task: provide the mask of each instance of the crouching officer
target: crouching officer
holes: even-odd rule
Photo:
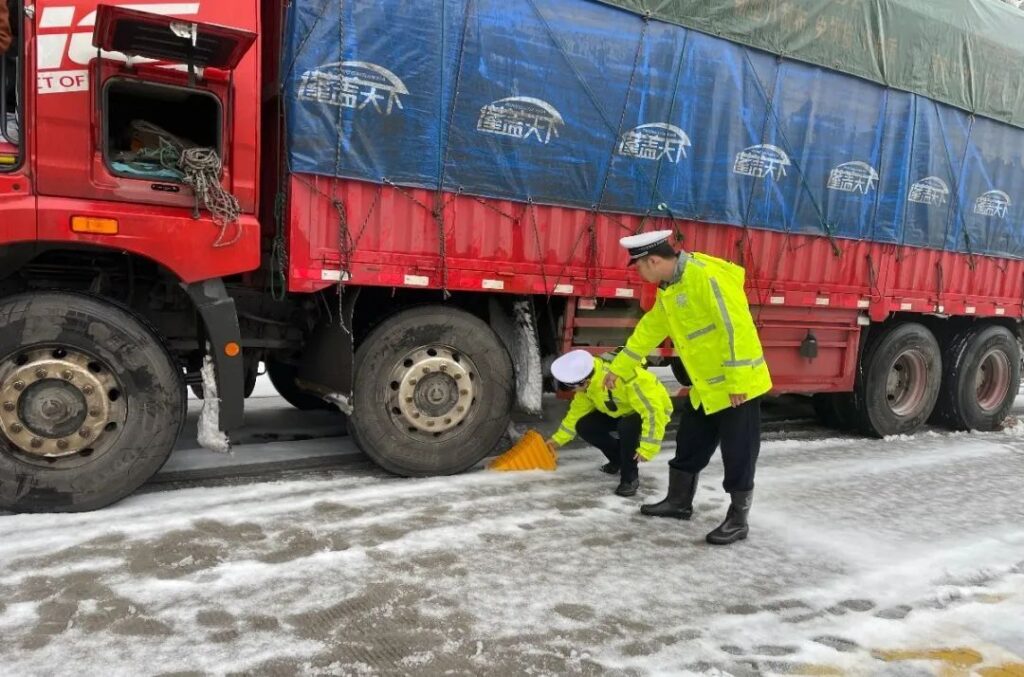
[[[638,488],[638,461],[650,461],[660,450],[661,442],[672,411],[672,404],[668,391],[655,376],[638,364],[630,370],[631,378],[607,390],[603,384],[608,365],[604,360],[583,350],[574,350],[556,359],[550,368],[556,380],[575,392],[567,414],[548,443],[553,449],[567,444],[578,435],[590,444],[600,449],[609,461],[600,469],[609,474],[620,474],[620,483],[614,493],[621,496],[634,496]],[[617,433],[617,439],[611,435]]]
[[[675,458],[670,462],[669,493],[662,502],[641,507],[644,515],[690,519],[698,477],[720,444],[725,468],[724,488],[732,496],[725,522],[706,536],[709,544],[727,544],[746,538],[760,441],[760,397],[772,389],[772,383],[744,290],[744,270],[735,264],[700,253],[676,252],[668,242],[669,230],[624,237],[619,243],[629,251],[630,261],[644,280],[661,285],[654,306],[642,317],[626,345],[611,364],[604,385],[609,388],[622,381],[628,384],[642,358],[670,336],[692,382],[688,402],[682,404]]]

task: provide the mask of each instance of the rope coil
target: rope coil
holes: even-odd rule
[[[147,146],[134,151],[118,153],[115,159],[141,171],[151,170],[153,164],[176,173],[184,184],[191,189],[195,198],[195,213],[197,217],[200,205],[209,212],[215,224],[220,227],[220,233],[212,245],[216,248],[226,247],[237,243],[243,233],[239,220],[241,213],[239,200],[221,186],[222,161],[214,148],[198,147],[152,123],[135,119],[129,126],[134,137],[156,137],[157,147]],[[235,225],[234,236],[228,241],[227,234],[231,225]]]

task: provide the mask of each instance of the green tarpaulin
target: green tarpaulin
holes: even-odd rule
[[[765,51],[858,76],[897,89],[913,92],[994,119],[1024,128],[1024,12],[999,0],[602,0],[611,5],[721,37]]]

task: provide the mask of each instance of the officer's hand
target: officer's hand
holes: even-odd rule
[[[603,385],[606,390],[612,390],[615,386],[618,380],[618,376],[615,374],[609,371],[604,378]]]
[[[743,404],[747,399],[746,394],[731,394],[729,395],[731,406],[735,408]]]
[[[648,459],[637,452],[634,456],[634,460],[639,463],[644,463],[648,461]]]

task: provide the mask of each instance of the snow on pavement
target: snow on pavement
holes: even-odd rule
[[[481,471],[450,478],[405,480],[362,469],[332,477],[142,494],[95,514],[0,516],[0,662],[6,675],[54,675],[73,669],[80,675],[196,673],[205,674],[761,674],[1024,675],[1024,435],[1011,431],[997,434],[927,434],[900,440],[771,441],[763,446],[749,540],[723,549],[705,545],[702,536],[721,520],[726,506],[718,457],[704,475],[692,523],[643,518],[636,506],[664,494],[670,448],[642,470],[641,496],[626,500],[611,494],[615,480],[599,473],[600,454],[591,448],[563,452],[558,472],[505,474]]]

